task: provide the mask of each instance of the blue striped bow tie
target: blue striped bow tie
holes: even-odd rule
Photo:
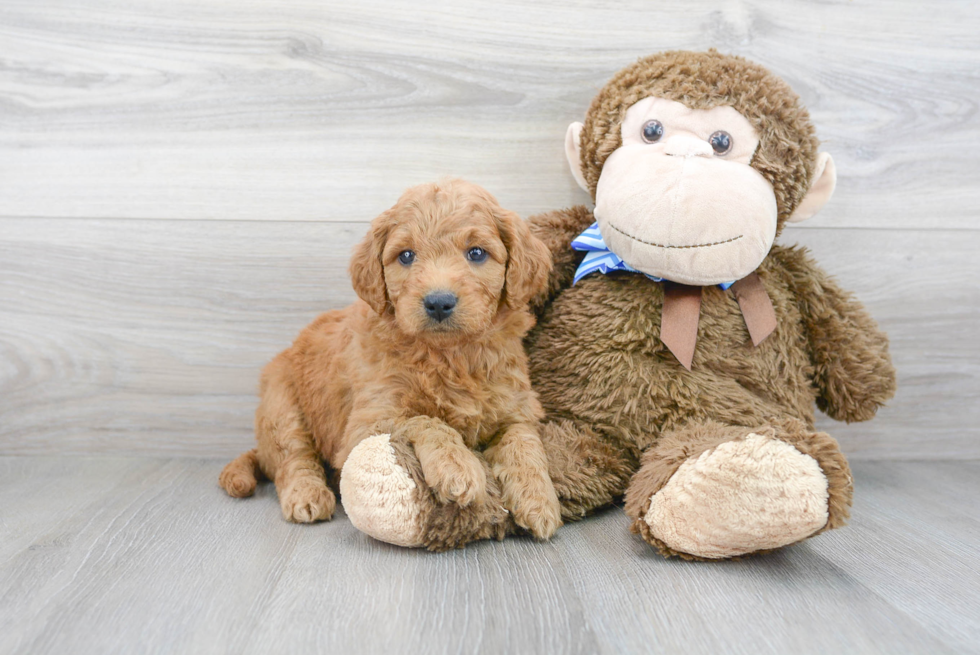
[[[597,271],[604,275],[612,271],[642,272],[631,267],[607,247],[599,229],[597,221],[570,242],[572,249],[586,252],[585,257],[574,274],[573,285],[589,274]],[[662,278],[643,273],[650,279],[656,282],[664,282]],[[717,285],[724,290],[730,288],[735,281]]]

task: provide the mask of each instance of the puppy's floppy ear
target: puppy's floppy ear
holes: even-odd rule
[[[349,271],[354,289],[358,296],[380,315],[385,312],[388,302],[382,259],[383,250],[391,224],[390,212],[385,212],[373,221],[365,237],[355,249],[349,265]]]
[[[552,261],[550,252],[543,242],[532,234],[527,222],[515,213],[498,207],[494,211],[499,232],[508,251],[508,258],[505,281],[504,296],[507,305],[515,310],[525,307],[531,299],[547,289],[548,278],[552,268]]]

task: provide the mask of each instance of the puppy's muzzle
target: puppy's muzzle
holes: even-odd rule
[[[423,303],[425,310],[429,317],[438,322],[442,322],[451,316],[457,303],[457,298],[455,294],[448,292],[434,292],[425,296]]]

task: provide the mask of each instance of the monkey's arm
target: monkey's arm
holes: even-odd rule
[[[595,220],[591,212],[585,206],[576,206],[570,208],[548,212],[529,217],[531,232],[544,243],[552,254],[553,264],[546,291],[531,300],[532,312],[539,313],[543,308],[558,292],[572,284],[575,271],[584,257],[585,253],[571,249],[571,241],[592,224]]]
[[[834,419],[849,422],[869,420],[886,401],[893,397],[896,389],[896,375],[888,350],[888,339],[861,303],[840,287],[800,248],[782,248],[778,246],[772,250],[782,262],[791,279],[797,303],[802,312],[818,393],[817,406]]]

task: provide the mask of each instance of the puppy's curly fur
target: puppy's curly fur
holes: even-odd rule
[[[517,524],[545,540],[561,525],[559,506],[537,430],[543,410],[531,389],[522,339],[535,322],[527,308],[530,297],[543,292],[552,266],[549,252],[516,214],[502,209],[488,191],[459,179],[410,188],[392,208],[377,218],[351,260],[350,273],[360,301],[347,308],[322,314],[263,370],[260,402],[256,415],[257,448],[232,461],[220,475],[220,485],[233,497],[251,496],[259,473],[275,481],[284,517],[297,523],[331,519],[337,501],[326,480],[326,469],[338,475],[352,449],[369,435],[398,432],[413,446],[426,481],[440,502],[465,506],[486,500],[487,472],[474,450],[482,451],[501,487],[502,499]],[[439,319],[426,311],[424,298],[435,293],[454,295],[457,303],[449,316]],[[487,257],[473,257],[475,247],[483,250]]]

